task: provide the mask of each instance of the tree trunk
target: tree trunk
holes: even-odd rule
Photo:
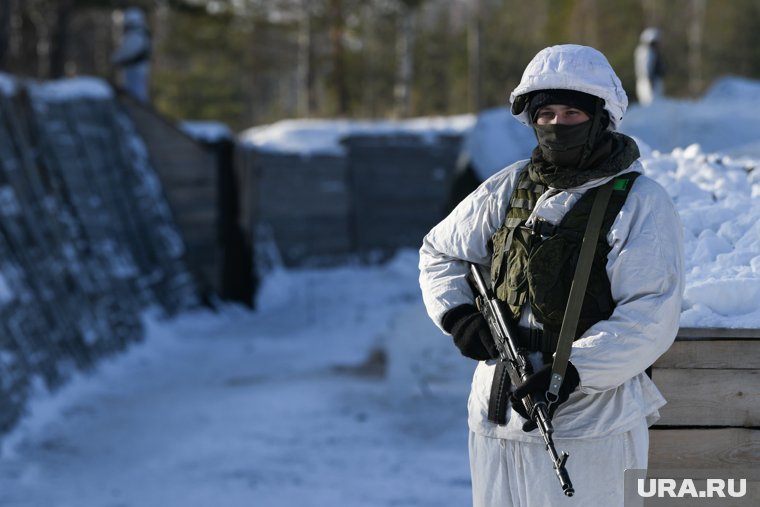
[[[308,0],[302,0],[298,36],[297,91],[298,98],[297,100],[299,116],[310,117],[314,112],[316,108],[316,103],[314,89],[313,46],[312,26],[311,13]]]
[[[36,68],[34,73],[37,78],[46,79],[50,70],[50,47],[51,43],[50,32],[50,13],[46,11],[48,6],[39,1],[27,1],[21,3],[22,9],[25,9],[28,19],[34,28],[34,47]]]
[[[481,92],[481,73],[482,51],[481,47],[482,33],[481,0],[474,0],[470,16],[468,30],[468,62],[469,84],[469,94],[470,110],[476,113],[480,110],[482,105]]]
[[[336,103],[337,115],[344,116],[348,115],[350,101],[345,72],[345,49],[343,43],[345,24],[343,12],[343,4],[342,0],[331,0],[331,16],[332,20],[330,34],[333,53],[333,83]]]
[[[170,0],[155,0],[156,6],[153,18],[151,38],[152,40],[151,62],[152,68],[159,69],[164,68],[166,55],[166,52],[160,50],[165,46],[172,35],[171,30],[171,22]],[[112,40],[113,47],[118,47],[118,40]],[[113,73],[115,68],[112,64],[110,67]]]
[[[51,44],[49,56],[49,69],[48,74],[51,79],[62,78],[65,72],[69,31],[69,23],[73,7],[73,0],[58,0],[54,15],[53,26],[51,32]]]
[[[413,53],[414,35],[414,11],[409,8],[404,8],[400,20],[400,36],[397,43],[398,61],[398,69],[395,90],[396,114],[400,117],[408,117],[411,109],[411,92],[413,77],[413,71],[414,57]]]
[[[11,38],[11,0],[0,0],[0,70],[7,70],[8,66],[9,50]]]
[[[659,0],[641,0],[644,23],[645,27],[659,27],[661,24],[661,10],[662,6]]]
[[[594,47],[599,47],[598,13],[596,0],[582,0],[580,5],[583,31],[583,39],[587,45]]]
[[[691,0],[689,16],[688,41],[688,74],[689,78],[688,87],[689,91],[692,96],[696,96],[702,92],[703,80],[702,72],[703,68],[702,54],[706,4],[705,0]]]

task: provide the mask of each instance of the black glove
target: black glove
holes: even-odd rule
[[[536,423],[531,420],[525,409],[521,400],[526,396],[536,396],[543,398],[549,387],[549,383],[551,378],[552,364],[547,364],[530,376],[521,384],[515,388],[510,399],[513,407],[527,422],[523,424],[523,431],[529,432],[537,427]],[[557,408],[568,399],[570,394],[577,388],[580,382],[580,378],[577,370],[572,363],[568,362],[565,375],[558,394],[558,399],[550,405],[548,414],[551,419]]]
[[[488,325],[485,319],[475,305],[465,304],[456,307],[450,310],[443,316],[442,327],[453,336],[454,343],[465,357],[477,360],[486,360],[499,357],[499,355]]]

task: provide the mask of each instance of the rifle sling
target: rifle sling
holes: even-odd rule
[[[558,400],[560,390],[565,374],[577,328],[583,302],[605,212],[613,190],[614,179],[599,188],[592,206],[582,243],[560,331],[552,368],[552,373],[547,398],[549,402]]]

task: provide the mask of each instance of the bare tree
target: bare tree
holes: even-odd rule
[[[688,45],[688,89],[691,95],[695,96],[701,93],[703,85],[703,67],[702,56],[706,6],[706,0],[691,0],[689,12],[689,24],[687,41]]]
[[[155,0],[156,5],[151,26],[152,46],[157,49],[164,47],[168,39],[171,35],[171,23],[170,0]],[[161,50],[152,51],[152,63],[156,68],[160,68],[164,65],[163,59],[165,55]],[[117,41],[113,41],[115,46]]]
[[[308,0],[301,0],[300,5],[300,16],[298,28],[298,53],[297,76],[298,111],[299,115],[307,117],[312,115],[317,108],[314,85],[315,79],[314,64],[312,22],[312,14],[309,6],[313,3]]]
[[[481,90],[482,36],[482,9],[481,0],[473,0],[472,10],[470,11],[468,30],[468,50],[469,96],[470,110],[474,112],[478,112],[482,105]]]
[[[643,13],[644,24],[648,27],[655,27],[660,26],[661,18],[662,3],[658,0],[641,0],[641,4]]]
[[[63,76],[65,72],[69,34],[69,24],[74,6],[74,0],[58,0],[55,4],[55,8],[52,14],[51,33],[50,31],[51,45],[49,55],[49,67],[48,74],[50,78],[59,78]]]
[[[394,92],[396,107],[396,114],[401,117],[409,116],[411,109],[411,94],[414,76],[414,33],[417,11],[423,0],[400,0],[399,33],[397,44],[398,71]]]
[[[11,36],[11,12],[12,8],[11,4],[11,0],[7,0],[3,1],[0,1],[0,70],[7,70],[8,58]]]
[[[336,113],[341,116],[346,116],[349,112],[349,91],[346,74],[345,61],[345,50],[344,41],[345,21],[343,9],[343,0],[330,0],[330,37],[332,49],[333,79],[333,84],[336,102]]]
[[[36,76],[42,78],[47,78],[50,66],[51,28],[52,23],[49,14],[48,3],[44,0],[27,0],[21,4],[28,18],[34,27],[36,39],[35,43],[36,61],[37,66],[36,71]]]
[[[582,35],[582,39],[587,44],[595,47],[599,47],[598,16],[598,12],[596,0],[581,0],[581,1],[578,7],[580,15],[580,26]]]

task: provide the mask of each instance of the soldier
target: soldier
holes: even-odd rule
[[[141,9],[134,7],[126,9],[123,18],[123,27],[124,31],[122,43],[112,56],[112,63],[120,67],[123,73],[123,85],[127,92],[140,101],[145,103],[149,102],[149,81],[151,46],[150,34],[147,27],[145,17]]]
[[[512,115],[533,129],[538,142],[530,159],[516,162],[490,177],[426,235],[420,250],[420,284],[429,316],[454,342],[463,356],[477,360],[468,406],[469,446],[474,506],[518,506],[623,505],[623,470],[647,468],[648,428],[657,418],[664,399],[645,371],[670,346],[677,332],[683,291],[682,230],[675,207],[663,188],[643,174],[636,141],[616,131],[629,102],[619,79],[603,55],[591,47],[562,44],[541,50],[529,64],[510,98]],[[585,197],[612,180],[614,191],[607,208],[562,389],[551,410],[557,446],[571,454],[567,467],[577,493],[571,498],[564,497],[537,431],[518,401],[525,396],[543,393],[548,389],[552,360],[590,207]],[[535,372],[524,384],[510,387],[508,377],[504,391],[511,392],[511,408],[501,415],[493,409],[497,394],[498,354],[487,323],[474,304],[473,292],[467,282],[468,262],[490,269],[492,287],[519,332],[520,345],[536,358]]]
[[[659,30],[652,28],[647,28],[640,34],[640,43],[636,48],[634,54],[634,58],[636,81],[636,91],[638,100],[641,105],[648,106],[658,97],[663,96],[663,87],[664,67],[659,49],[659,43],[660,35]]]

